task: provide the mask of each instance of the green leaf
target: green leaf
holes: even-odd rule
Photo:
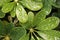
[[[19,3],[16,8],[16,15],[18,19],[21,23],[26,23],[28,19],[28,16],[26,12],[22,6],[23,5],[19,5]]]
[[[11,32],[14,27],[13,23],[9,23],[3,28],[5,29],[5,33],[8,34]]]
[[[0,18],[3,18],[5,16],[5,12],[4,14],[0,9]]]
[[[48,0],[51,5],[55,7],[60,8],[60,0]]]
[[[13,40],[18,40],[23,37],[26,33],[26,30],[24,28],[20,27],[15,27],[17,28],[13,28],[10,34],[10,38]]]
[[[20,25],[26,29],[30,28],[31,26],[28,22],[27,20],[27,22],[23,24],[24,23],[20,23]]]
[[[2,6],[6,3],[10,2],[12,0],[0,0],[0,6]]]
[[[0,28],[0,34],[2,35],[6,35],[10,33],[14,26],[12,23],[8,23],[8,24],[4,26],[2,20],[0,23],[1,23],[0,26],[1,30]]]
[[[45,40],[60,40],[60,32],[59,31],[51,30],[44,30],[46,31],[42,31],[38,32],[41,37]]]
[[[34,25],[36,25],[40,22],[45,19],[46,16],[45,11],[41,11],[37,13],[34,19]]]
[[[3,5],[2,10],[2,12],[6,13],[11,11],[12,10],[14,6],[14,2],[10,3],[5,3],[5,5]]]
[[[53,29],[57,27],[59,23],[59,18],[55,17],[50,17],[48,18],[44,20],[43,20],[39,23],[38,24],[36,28],[40,30],[49,30]]]
[[[43,3],[40,1],[36,2],[38,1],[28,0],[30,1],[24,0],[23,0],[19,2],[21,3],[21,4],[27,8],[33,11],[35,11],[39,10],[43,7]]]
[[[18,40],[29,40],[29,36],[30,35],[26,34],[21,38]]]
[[[57,1],[58,0],[52,0],[50,1],[48,0],[51,5]]]
[[[52,7],[49,3],[48,0],[44,0],[44,4],[43,2],[44,5],[42,9],[42,11],[46,11],[44,13],[47,15],[49,15],[52,9]]]
[[[60,8],[60,0],[57,0],[56,3],[55,3],[52,5],[58,8]]]
[[[32,27],[33,26],[34,16],[33,12],[28,12],[28,21],[26,23],[22,24],[21,25],[27,29]]]
[[[33,12],[29,12],[28,15],[28,21],[30,25],[33,25],[34,17],[34,13]]]
[[[12,17],[15,17],[16,13],[16,8],[14,8],[10,13]]]
[[[50,14],[52,8],[50,4],[49,4],[47,0],[44,0],[44,5],[42,9],[41,8],[41,12],[40,10],[36,15],[35,19],[34,20],[35,25],[36,25],[40,22],[46,18],[46,15]]]

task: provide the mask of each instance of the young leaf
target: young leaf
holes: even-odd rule
[[[28,20],[29,24],[33,25],[34,17],[34,13],[33,12],[29,12],[28,15]]]
[[[53,29],[57,27],[59,23],[59,18],[55,17],[50,17],[46,19],[41,21],[42,22],[38,23],[36,28],[40,30],[49,30]]]
[[[26,12],[22,6],[23,5],[17,5],[16,10],[16,15],[18,19],[21,23],[26,23],[28,19],[28,16]]]
[[[16,8],[14,8],[10,13],[12,17],[15,17],[16,13]]]
[[[10,38],[13,40],[18,40],[24,36],[26,34],[26,30],[25,29],[21,27],[19,27],[12,29],[12,31],[10,33]]]
[[[60,40],[60,32],[59,31],[51,30],[44,30],[46,31],[42,31],[38,32],[41,37],[45,40]]]
[[[28,21],[26,23],[22,24],[21,25],[27,29],[32,27],[33,26],[34,16],[33,12],[28,12]]]
[[[10,3],[5,3],[2,8],[2,12],[6,13],[11,11],[12,10],[14,6],[14,2]]]
[[[40,0],[39,2],[30,0],[29,1],[25,0],[23,0],[19,2],[23,4],[22,5],[31,10],[34,11],[40,10],[43,6],[43,4]]]

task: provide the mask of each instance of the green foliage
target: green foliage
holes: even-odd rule
[[[10,33],[10,38],[13,40],[19,40],[19,38],[23,37],[26,33],[25,29],[21,27],[17,27],[19,28],[13,28],[11,32]]]
[[[3,5],[2,10],[2,12],[6,13],[12,10],[14,6],[14,2],[12,3],[5,3],[5,5]]]
[[[60,0],[0,0],[0,40],[60,40],[60,31],[59,31],[54,28],[57,28],[60,22],[60,9],[57,8],[60,8]],[[59,11],[56,12],[55,10],[53,13],[53,9],[57,9]]]
[[[16,13],[16,8],[14,8],[10,13],[12,17],[15,17]]]
[[[60,0],[50,0],[52,1],[48,0],[51,5],[56,7],[59,8],[60,8]]]
[[[4,14],[0,9],[0,18],[3,18],[5,16],[5,12]]]
[[[55,30],[47,30],[39,32],[38,31],[39,35],[41,35],[44,39],[45,40],[60,40],[60,35],[59,37],[60,33],[60,32]],[[52,33],[52,34],[51,35],[51,33]]]
[[[0,20],[1,25],[0,23],[0,29],[1,27],[0,32],[0,36],[1,34],[3,38],[4,36],[4,39],[2,40],[5,40],[5,38],[7,36],[13,40],[19,40],[20,37],[24,37],[22,36],[26,34],[24,33],[26,33],[24,28],[22,27],[16,27],[16,29],[12,23],[9,23],[5,26],[4,27],[1,21]],[[7,37],[6,39],[7,40]]]
[[[48,18],[40,22],[37,26],[38,26],[37,29],[44,30],[49,30],[53,29],[57,27],[59,23],[59,19],[56,17],[51,17],[49,18]]]
[[[22,6],[18,4],[17,8],[16,9],[16,14],[18,19],[21,23],[25,23],[28,19],[28,14],[27,16],[26,12]]]
[[[21,3],[23,5],[29,9],[35,11],[41,9],[43,6],[42,0],[41,1],[35,0],[37,1],[32,0],[26,1],[28,0],[22,0]]]

